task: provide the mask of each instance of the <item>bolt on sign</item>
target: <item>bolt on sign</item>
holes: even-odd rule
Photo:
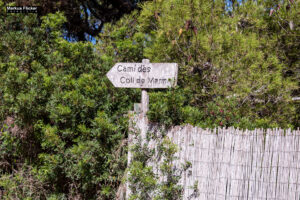
[[[115,87],[126,88],[165,88],[172,87],[176,86],[177,82],[177,78],[178,68],[177,63],[149,63],[150,60],[144,59],[142,63],[116,63],[110,70],[107,74],[107,76],[112,83]]]

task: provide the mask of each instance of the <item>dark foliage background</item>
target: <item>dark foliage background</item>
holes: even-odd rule
[[[67,20],[65,22],[63,26],[66,34],[70,40],[85,41],[89,39],[89,37],[94,37],[98,35],[101,31],[105,23],[114,22],[120,19],[124,14],[128,14],[135,9],[138,9],[137,3],[144,1],[142,0],[90,0],[86,1],[80,0],[53,0],[55,1],[47,0],[4,0],[4,3],[8,3],[13,2],[18,6],[40,6],[39,13],[39,17],[44,16],[50,13],[54,13],[58,11],[63,12]]]

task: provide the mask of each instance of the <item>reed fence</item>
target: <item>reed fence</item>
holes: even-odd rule
[[[183,187],[183,200],[222,200],[226,199],[235,200],[245,199],[258,200],[300,200],[300,130],[267,129],[243,130],[232,128],[203,129],[187,125],[185,126],[177,126],[168,130],[166,134],[178,147],[179,151],[174,155],[179,158],[174,162],[174,167],[180,167],[183,163],[190,162],[192,167],[182,173],[180,183]],[[137,121],[136,126],[141,129],[145,141],[145,132],[158,130],[158,126],[154,125],[145,126],[145,121]],[[155,148],[155,141],[149,141],[149,148]],[[149,163],[154,169],[158,169],[158,163]],[[129,145],[135,143],[130,136]],[[129,163],[132,156],[129,152]]]

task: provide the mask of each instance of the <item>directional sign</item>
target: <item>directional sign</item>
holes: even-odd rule
[[[178,67],[176,63],[116,63],[110,70],[107,74],[107,76],[112,83],[115,87],[128,88],[165,88],[172,87],[176,86],[177,82]]]

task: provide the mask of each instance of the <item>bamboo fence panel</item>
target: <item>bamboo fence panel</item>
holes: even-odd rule
[[[177,145],[179,150],[175,155],[178,159],[174,161],[174,167],[178,168],[188,161],[192,166],[182,173],[180,183],[183,187],[183,200],[222,200],[226,199],[235,200],[247,199],[256,200],[300,200],[300,130],[267,129],[241,130],[232,127],[228,128],[203,129],[188,125],[173,127],[167,131],[166,135]],[[159,174],[159,163],[150,161],[149,164],[154,168],[156,173]],[[152,125],[146,128],[151,131],[159,130],[157,125]],[[155,141],[149,141],[149,148],[156,148]]]

